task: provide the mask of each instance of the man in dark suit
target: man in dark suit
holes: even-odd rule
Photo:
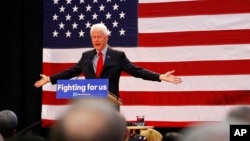
[[[62,71],[58,73],[51,76],[48,76],[44,74],[41,74],[41,79],[35,82],[35,87],[39,87],[44,85],[49,82],[55,85],[58,79],[69,79],[77,76],[82,73],[83,73],[86,79],[101,78],[105,78],[109,80],[109,91],[119,97],[119,82],[120,76],[122,71],[124,71],[131,75],[135,77],[141,78],[145,80],[156,81],[164,81],[172,83],[177,84],[182,82],[181,78],[177,77],[173,75],[174,71],[169,71],[164,74],[157,73],[134,65],[130,61],[126,56],[124,52],[111,48],[108,44],[109,35],[109,31],[104,24],[99,23],[92,25],[90,31],[91,39],[94,49],[82,53],[82,57],[75,65],[68,69]],[[99,74],[97,70],[98,62],[100,57],[103,61],[103,67]],[[103,54],[99,57],[99,52]]]

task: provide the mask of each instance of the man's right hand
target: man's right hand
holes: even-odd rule
[[[41,78],[41,79],[35,82],[34,86],[37,87],[37,88],[42,86],[48,83],[49,81],[50,83],[50,78],[47,76],[43,74],[40,74]]]

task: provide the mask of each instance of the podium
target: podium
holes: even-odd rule
[[[117,105],[121,105],[122,103],[122,99],[121,99],[112,93],[110,92],[108,92],[108,99],[112,104]]]
[[[101,98],[107,98],[109,102],[110,102],[113,104],[118,106],[122,104],[122,100],[114,94],[112,92],[108,91],[108,79],[78,79],[74,80],[57,80],[57,86],[56,90],[57,94],[57,99],[69,99],[88,98],[94,98],[92,97]]]

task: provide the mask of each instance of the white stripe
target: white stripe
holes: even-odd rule
[[[136,47],[132,48],[112,47],[124,51],[129,59],[133,62],[170,62],[193,61],[197,61],[210,60],[208,61],[217,60],[233,60],[250,59],[250,44],[237,44],[233,45],[221,45],[199,46],[191,46],[169,47],[159,47],[161,48],[154,47],[148,48],[150,47]],[[65,49],[53,49],[43,48],[43,62],[60,63],[74,63],[78,61],[81,57],[82,52],[89,50],[91,49],[89,48]]]
[[[136,116],[144,115],[145,117],[145,121],[149,120],[150,121],[202,121],[220,121],[224,119],[226,115],[230,110],[231,109],[235,107],[236,106],[228,106],[225,105],[221,106],[121,106],[120,108],[120,112],[125,116],[127,120],[136,120]]]
[[[250,90],[249,83],[250,85],[250,75],[218,75],[212,76],[214,75],[210,75],[206,76],[179,76],[181,77],[183,81],[181,84],[175,85],[170,83],[164,82],[162,82],[148,81],[137,78],[131,77],[121,77],[120,84],[120,91],[206,91],[235,90]],[[43,86],[43,90],[48,91],[56,91],[56,85],[52,85],[49,83]],[[83,77],[78,79],[83,79],[84,81]]]
[[[50,119],[52,120],[57,119],[71,106],[66,104],[64,105],[44,105],[43,103],[42,108],[42,113],[41,118],[44,119]]]
[[[123,114],[127,120],[136,120],[136,116],[144,115],[145,117],[145,121],[198,121],[218,121],[223,120],[228,112],[232,108],[236,107],[236,105],[228,106],[222,105],[224,106],[122,106],[121,104],[120,111]],[[71,105],[47,105],[43,104],[42,107],[42,119],[53,120],[59,119],[58,118]]]
[[[243,29],[249,29],[250,27],[250,13],[246,13],[248,14],[233,14],[213,15],[209,15],[187,16],[168,17],[152,18],[139,18],[138,21],[138,29],[139,33],[156,33],[173,32],[194,31],[201,31],[218,30],[222,30]]]
[[[171,2],[175,2],[188,1],[197,1],[195,0],[139,0],[139,3],[162,3]]]
[[[90,48],[73,48],[59,49],[43,48],[43,62],[58,63],[74,63],[78,61],[81,57],[82,52],[84,52],[90,50]]]

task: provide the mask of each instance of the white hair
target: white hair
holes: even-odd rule
[[[110,35],[110,31],[108,29],[105,24],[101,23],[96,23],[98,24],[93,24],[91,27],[90,32],[90,36],[93,30],[99,30],[105,35],[109,36]]]

